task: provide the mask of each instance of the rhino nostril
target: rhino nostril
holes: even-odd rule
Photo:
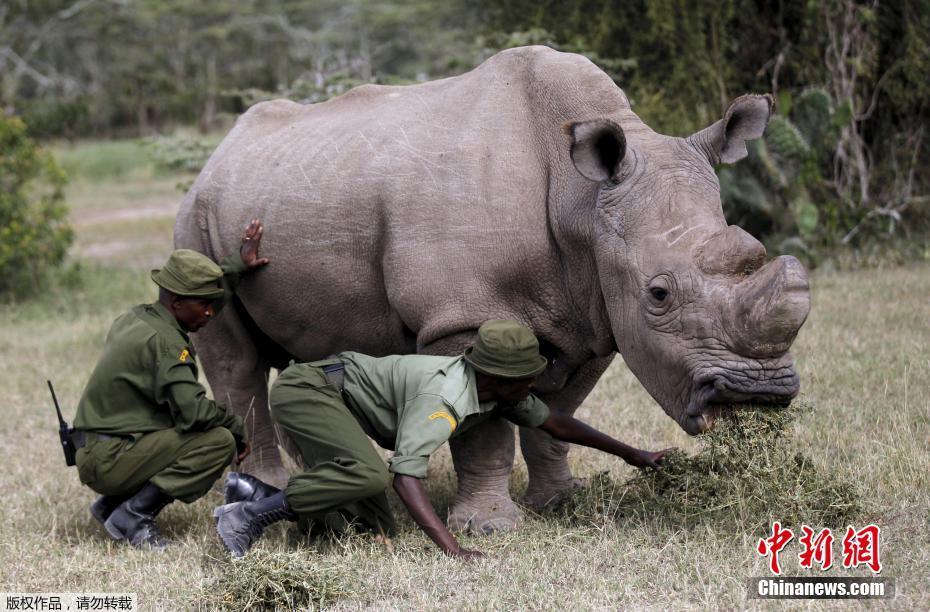
[[[718,390],[716,378],[707,378],[698,381],[693,390],[686,413],[693,418],[702,415],[707,409],[710,403],[718,400]]]

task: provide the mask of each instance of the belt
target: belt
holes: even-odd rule
[[[344,363],[340,362],[332,364],[326,365],[321,368],[331,384],[338,389],[340,393],[344,393],[344,372],[345,368]]]
[[[85,446],[88,441],[88,434],[93,434],[96,440],[107,440],[117,438],[125,438],[125,436],[120,436],[101,433],[92,431],[78,430],[73,430],[71,436],[76,450]]]

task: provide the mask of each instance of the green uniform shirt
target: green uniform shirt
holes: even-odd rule
[[[225,427],[240,440],[246,436],[241,418],[227,413],[224,407],[206,397],[206,390],[199,382],[194,350],[189,337],[166,307],[157,302],[135,307],[115,320],[108,333],[103,353],[88,381],[78,405],[75,420],[75,428],[109,434],[135,437],[148,432],[172,428],[179,432],[204,431],[218,426]],[[232,295],[238,284],[239,274],[246,269],[237,253],[223,261],[225,300]]]
[[[533,395],[518,403],[506,405],[495,402],[479,403],[474,372],[461,357],[441,357],[418,355],[391,356],[378,358],[352,352],[345,352],[338,355],[345,365],[345,388],[348,406],[367,434],[381,446],[396,451],[389,463],[390,472],[425,478],[427,470],[428,457],[445,442],[493,416],[501,416],[520,426],[537,427],[548,418],[549,408]]]

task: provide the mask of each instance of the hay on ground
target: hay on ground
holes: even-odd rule
[[[328,558],[314,551],[303,549],[270,551],[259,547],[251,551],[243,558],[221,564],[220,575],[204,584],[200,593],[201,603],[206,609],[229,610],[276,610],[317,609],[333,605],[337,601],[353,594],[357,588],[344,562],[339,559]]]
[[[663,470],[643,472],[625,483],[617,483],[606,472],[596,476],[557,510],[571,520],[594,521],[636,518],[673,527],[691,528],[705,522],[725,523],[746,532],[764,533],[775,519],[786,525],[843,528],[861,513],[860,492],[839,470],[818,468],[808,456],[795,450],[791,443],[792,422],[802,413],[811,410],[806,404],[796,403],[786,408],[743,404],[726,411],[712,431],[701,436],[703,449],[693,456],[677,451],[667,455]]]

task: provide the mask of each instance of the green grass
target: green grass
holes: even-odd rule
[[[193,163],[192,171],[197,172],[206,155],[219,144],[224,134],[219,132],[203,135],[191,130],[179,130],[172,134],[121,140],[91,140],[72,143],[60,142],[52,145],[51,151],[72,180],[98,182],[135,180],[176,175],[171,167],[188,167],[185,161]]]
[[[276,525],[258,545],[252,560],[237,566],[223,552],[215,534],[210,510],[222,500],[218,488],[192,505],[172,504],[159,519],[165,532],[178,542],[162,554],[138,551],[112,542],[86,512],[94,493],[80,486],[75,471],[64,466],[57,442],[54,414],[44,381],[51,377],[69,418],[97,357],[110,322],[127,308],[156,296],[145,267],[170,251],[170,216],[118,216],[146,194],[166,203],[172,178],[150,178],[142,177],[72,186],[76,214],[93,220],[76,226],[80,249],[122,240],[138,247],[118,255],[77,257],[80,265],[58,275],[47,293],[34,301],[0,306],[0,366],[5,373],[0,482],[0,591],[136,592],[144,609],[244,607],[251,593],[275,593],[267,597],[348,608],[451,609],[583,608],[690,609],[794,608],[798,605],[747,600],[746,578],[767,575],[766,561],[755,552],[756,538],[748,524],[707,522],[676,527],[645,515],[621,516],[528,514],[520,530],[486,537],[464,536],[464,545],[488,552],[485,560],[465,564],[440,555],[393,498],[401,528],[391,551],[363,536],[314,541]],[[858,484],[865,514],[856,526],[872,520],[882,527],[883,576],[896,577],[898,596],[880,607],[904,610],[925,609],[930,596],[930,399],[930,264],[851,272],[819,272],[812,277],[813,310],[793,349],[802,378],[802,400],[815,408],[798,416],[789,430],[792,449],[809,457],[816,468]],[[650,448],[677,446],[692,454],[700,447],[655,405],[619,359],[575,415],[635,446]],[[622,483],[636,474],[618,460],[589,449],[574,448],[568,457],[575,474],[589,481],[589,497],[601,487],[607,505],[613,490],[603,483]],[[428,492],[442,514],[455,494],[455,479],[446,447],[431,459]],[[516,497],[526,488],[526,469],[519,457],[510,483]],[[797,567],[795,540],[782,560],[788,575],[813,575]],[[824,600],[799,604],[814,609],[839,607]],[[834,568],[828,576],[869,574]]]
[[[139,139],[128,139],[126,140],[91,141],[75,144],[59,144],[53,147],[52,151],[64,169],[73,180],[101,181],[133,178],[150,175],[154,170],[150,148],[146,147],[144,141]]]

